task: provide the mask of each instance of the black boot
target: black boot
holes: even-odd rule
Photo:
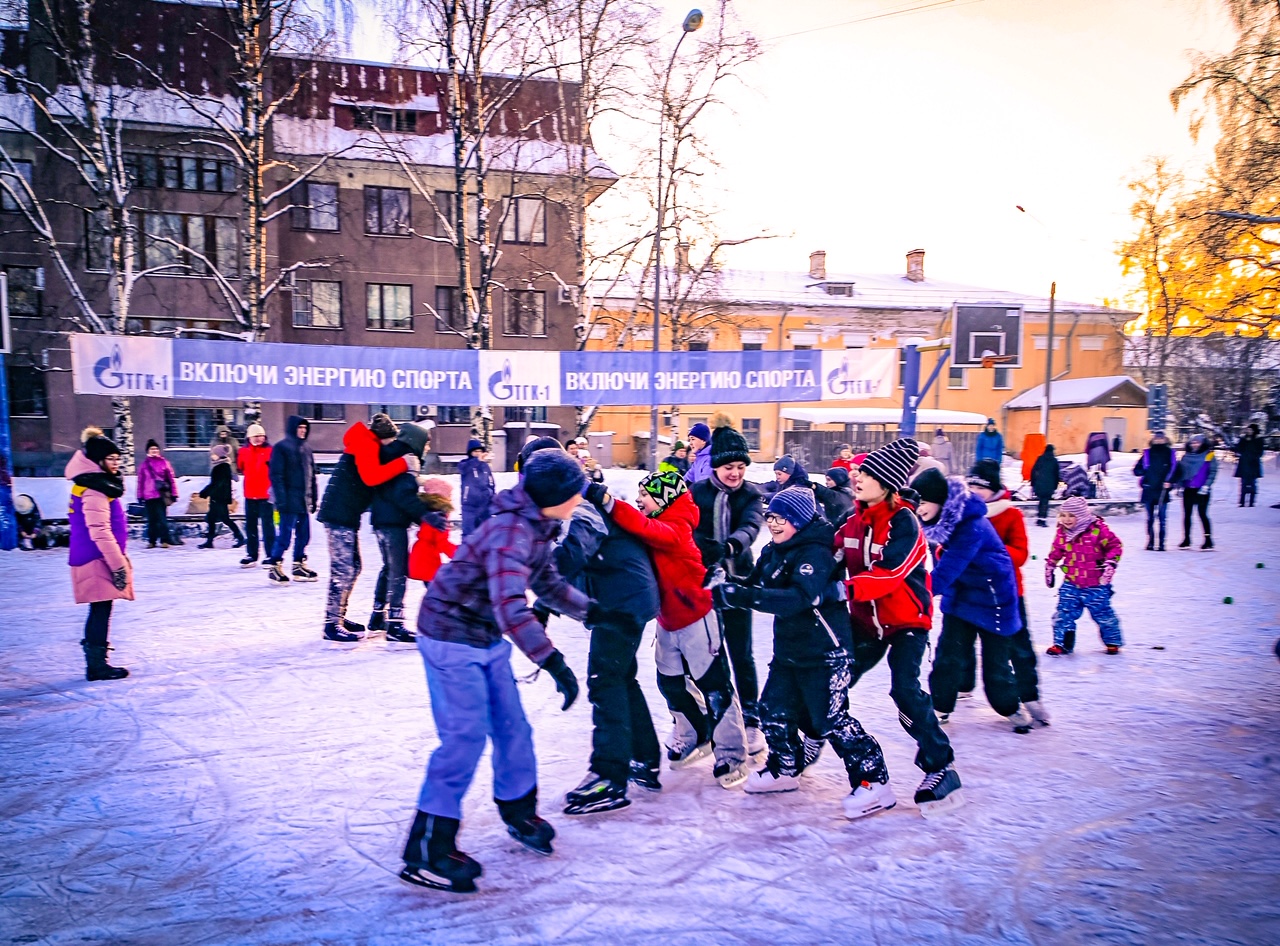
[[[386,627],[386,607],[375,604],[368,623],[367,628],[369,632],[385,631]]]
[[[482,866],[456,847],[456,837],[461,823],[456,819],[437,816],[417,811],[403,855],[405,866],[400,875],[402,880],[422,886],[462,893],[475,892],[474,880],[482,874]]]
[[[1182,549],[1189,548],[1191,544],[1191,541],[1189,537],[1184,537],[1184,539],[1179,543],[1178,548]]]
[[[520,798],[512,801],[494,799],[503,820],[507,825],[510,835],[535,852],[545,856],[553,853],[551,842],[555,836],[555,829],[536,814],[537,790],[536,786]]]
[[[110,666],[107,660],[108,646],[91,644],[82,639],[81,644],[86,658],[86,680],[93,681],[122,679],[129,676],[129,672],[126,668]]]
[[[403,609],[392,609],[387,620],[386,629],[386,639],[393,642],[414,643],[416,639],[414,631],[405,627]]]
[[[1202,546],[1202,550],[1211,550],[1215,547],[1212,539],[1211,534],[1206,534]]]

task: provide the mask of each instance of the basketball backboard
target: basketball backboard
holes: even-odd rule
[[[973,368],[982,367],[986,358],[1006,367],[1021,367],[1022,318],[1023,309],[1005,304],[986,303],[982,304],[957,304],[953,307],[951,365],[958,368]]]

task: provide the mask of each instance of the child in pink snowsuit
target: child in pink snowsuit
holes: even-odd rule
[[[1086,608],[1097,623],[1108,654],[1118,654],[1123,643],[1119,621],[1111,605],[1112,581],[1122,553],[1122,543],[1101,517],[1094,515],[1083,497],[1071,497],[1060,506],[1055,538],[1045,564],[1045,580],[1048,587],[1054,588],[1057,567],[1062,566],[1064,579],[1053,621],[1054,644],[1046,651],[1050,656],[1070,654],[1074,650],[1076,623]]]

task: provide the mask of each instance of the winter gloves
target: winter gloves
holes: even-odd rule
[[[742,551],[741,542],[731,537],[724,542],[725,550],[725,556],[736,558]]]
[[[1045,582],[1047,587],[1051,589],[1055,587],[1056,581],[1056,566],[1054,562],[1046,560],[1045,565]]]
[[[586,487],[583,495],[586,500],[594,505],[603,506],[608,496],[608,491],[604,484],[599,482],[589,482]]]
[[[1108,562],[1104,568],[1100,578],[1101,585],[1108,586],[1112,583],[1116,569],[1116,562]]]
[[[117,591],[124,591],[128,584],[128,574],[126,565],[121,567],[111,572],[112,584]]]
[[[546,670],[552,677],[555,682],[557,691],[565,698],[561,711],[567,711],[577,698],[579,691],[579,685],[575,675],[566,663],[560,651],[554,649],[541,665],[541,669]]]
[[[729,582],[716,585],[712,590],[713,598],[720,607],[732,609],[750,610],[754,603],[754,592],[752,588]]]

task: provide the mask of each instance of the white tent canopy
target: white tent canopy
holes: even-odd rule
[[[875,408],[871,407],[831,408],[784,408],[780,415],[785,419],[796,421],[806,421],[813,424],[851,424],[896,425],[901,422],[902,414],[901,408]],[[929,426],[984,426],[988,417],[981,413],[950,410],[920,408],[916,413],[917,424]]]

